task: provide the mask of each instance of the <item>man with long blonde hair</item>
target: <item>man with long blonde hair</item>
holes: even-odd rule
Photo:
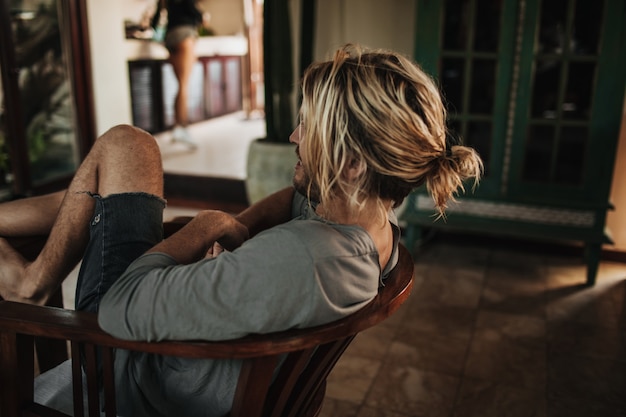
[[[393,211],[414,188],[426,183],[440,214],[467,179],[477,181],[483,168],[480,159],[473,149],[448,142],[445,124],[445,110],[434,82],[414,63],[395,52],[369,51],[347,44],[331,60],[311,65],[302,79],[303,100],[299,124],[290,137],[299,158],[294,170],[294,186],[277,192],[235,216],[217,210],[202,211],[177,233],[162,241],[163,185],[159,151],[151,135],[129,126],[117,126],[98,139],[66,193],[0,205],[0,236],[46,232],[51,235],[41,255],[32,263],[25,262],[0,239],[0,293],[4,298],[42,303],[57,289],[67,272],[84,256],[76,297],[77,309],[97,311],[101,328],[119,338],[137,340],[224,340],[252,333],[263,333],[323,324],[351,314],[370,302],[396,263],[400,231]],[[225,415],[230,408],[240,364],[235,361],[195,361],[119,351],[116,355],[116,379],[120,387],[119,408],[122,415],[142,416],[195,415]]]

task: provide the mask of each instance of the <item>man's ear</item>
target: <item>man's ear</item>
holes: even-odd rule
[[[367,168],[365,163],[362,159],[351,158],[348,164],[344,168],[343,174],[348,182],[352,182],[361,176],[365,173]]]

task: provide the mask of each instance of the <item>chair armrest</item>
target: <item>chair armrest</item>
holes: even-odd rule
[[[315,347],[321,343],[337,339],[348,334],[355,334],[382,321],[393,313],[408,297],[412,288],[413,262],[406,248],[400,246],[398,266],[394,269],[376,298],[362,309],[347,317],[328,324],[306,329],[297,329],[269,334],[250,335],[234,340],[210,342],[206,341],[185,341],[145,342],[118,339],[106,333],[98,326],[96,313],[82,312],[51,307],[44,307],[4,301],[0,301],[0,332],[11,332],[43,337],[61,339],[131,350],[193,358],[202,358],[239,359],[278,354],[290,351]]]
[[[239,339],[239,343],[235,341],[203,342],[183,341],[149,342],[124,340],[116,338],[103,331],[98,324],[96,313],[69,310],[55,307],[31,305],[7,301],[0,301],[0,333],[13,333],[39,337],[68,340],[80,343],[85,343],[113,348],[192,358],[241,358],[257,356],[259,352],[255,349],[246,350],[246,345],[255,345],[255,336]],[[233,349],[233,343],[240,346]]]

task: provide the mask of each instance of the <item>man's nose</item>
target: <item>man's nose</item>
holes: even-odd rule
[[[296,127],[289,137],[289,140],[291,143],[298,144],[300,139],[298,134],[298,130]]]

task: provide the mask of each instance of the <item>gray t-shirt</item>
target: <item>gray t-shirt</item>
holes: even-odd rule
[[[163,340],[226,340],[254,333],[265,333],[324,324],[354,313],[374,297],[382,280],[396,263],[399,232],[395,218],[391,220],[394,232],[394,253],[385,270],[380,270],[377,250],[368,233],[360,227],[330,223],[317,216],[301,195],[296,194],[293,207],[296,217],[291,221],[262,232],[234,251],[189,265],[179,265],[168,255],[161,253],[146,254],[136,260],[105,295],[100,305],[99,322],[104,330],[121,339],[156,341]],[[182,415],[223,416],[230,410],[241,362],[233,360],[193,360],[122,351],[116,353],[116,375],[118,391],[118,413],[129,416],[165,416]]]

